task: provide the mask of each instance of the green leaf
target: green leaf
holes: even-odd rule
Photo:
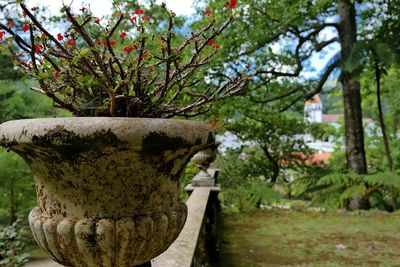
[[[81,48],[80,54],[85,57],[85,56],[89,56],[91,53],[89,49],[85,48],[83,48],[82,50]]]

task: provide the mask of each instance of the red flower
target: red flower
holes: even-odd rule
[[[190,40],[186,40],[185,43],[187,45],[191,44],[190,43]]]
[[[144,21],[151,19],[150,18],[150,16],[143,16],[142,19]]]
[[[22,31],[25,32],[27,32],[29,29],[29,25],[28,24],[24,24],[22,27]]]
[[[209,45],[213,45],[215,43],[215,39],[212,39],[208,41],[207,44]]]
[[[7,22],[7,26],[8,24],[11,28],[12,27],[16,26],[14,22],[12,20],[8,20]]]
[[[1,42],[6,32],[4,31],[0,31],[0,42]]]
[[[67,39],[66,45],[71,48],[76,44],[76,40],[72,38],[68,40]]]
[[[116,41],[112,40],[110,42],[110,46],[114,46],[116,43]],[[102,43],[104,47],[107,47],[108,46],[107,41],[103,41]]]
[[[132,46],[126,46],[122,49],[126,52],[130,52],[135,50],[136,49]]]
[[[213,48],[218,49],[221,47],[218,45],[214,45]]]
[[[136,9],[135,11],[134,9],[134,14],[140,15],[144,13],[144,11],[140,9]]]
[[[140,57],[144,59],[148,57],[148,53],[143,53],[145,54],[141,54],[143,55]]]
[[[121,32],[121,35],[120,33],[119,38],[123,38],[127,35],[126,32]]]
[[[56,71],[54,75],[54,76],[56,79],[60,77],[60,72],[58,71]]]
[[[98,24],[100,23],[100,18],[95,18],[94,22]]]
[[[211,10],[207,8],[207,9],[204,10],[204,14],[208,16],[212,15],[211,14]]]
[[[229,7],[231,9],[235,9],[236,7],[237,0],[230,0]]]
[[[62,41],[64,38],[62,34],[60,33],[57,34],[57,39],[60,41]]]
[[[132,17],[129,19],[131,23],[132,23],[136,22],[137,18],[136,17]]]
[[[37,44],[36,43],[35,48],[36,53],[38,53],[42,52],[44,48],[42,44]]]

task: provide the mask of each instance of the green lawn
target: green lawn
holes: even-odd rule
[[[271,210],[236,214],[224,214],[223,242],[221,254],[222,266],[228,267],[241,266],[245,267],[260,266],[400,266],[400,216],[381,212],[365,212],[358,215],[352,214],[342,214],[337,212],[327,213],[295,212],[290,211]]]

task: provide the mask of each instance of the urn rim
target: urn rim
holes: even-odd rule
[[[109,117],[66,117],[64,118],[49,118],[27,119],[7,121],[0,125],[0,145],[9,148],[17,145],[26,144],[32,144],[35,138],[45,136],[52,132],[60,130],[73,133],[82,138],[90,137],[98,133],[110,132],[117,137],[120,141],[129,143],[131,145],[140,147],[144,139],[151,134],[171,138],[175,138],[179,137],[184,142],[184,146],[203,145],[211,145],[214,141],[214,134],[212,129],[207,124],[196,121],[173,119],[145,118]]]

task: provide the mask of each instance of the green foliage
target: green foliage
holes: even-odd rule
[[[30,169],[23,159],[14,153],[12,152],[8,152],[2,148],[0,150],[0,210],[2,211],[2,215],[9,219],[6,221],[13,223],[16,219],[18,215],[26,216],[28,212],[35,206],[36,200],[35,188],[34,187],[33,180]],[[2,216],[3,223],[5,223],[4,218]]]
[[[390,210],[396,208],[398,200],[397,197],[400,192],[400,175],[390,172],[386,172],[367,175],[357,175],[345,173],[335,173],[327,175],[319,179],[317,183],[305,189],[306,193],[312,193],[314,203],[318,203],[328,207],[339,208],[347,207],[348,201],[351,197],[357,196],[370,198],[372,207]],[[396,200],[396,203],[391,202]]]
[[[199,171],[199,169],[194,163],[190,162],[189,162],[185,168],[185,170],[183,176],[181,180],[181,194],[180,192],[181,198],[184,202],[185,201],[188,199],[188,195],[185,190],[185,188],[189,183],[190,185],[191,181],[194,177]]]
[[[400,140],[398,137],[398,133],[400,129],[400,96],[397,89],[400,82],[400,71],[399,66],[393,66],[387,70],[387,74],[381,78],[381,92],[383,111],[389,145],[392,154],[393,164],[393,170],[400,170]],[[387,159],[381,156],[385,154],[381,130],[377,123],[375,127],[370,130],[365,139],[367,155],[367,161],[372,172],[384,172],[388,170]],[[362,84],[363,110],[365,116],[371,118],[377,122],[379,121],[378,114],[378,109],[376,101],[376,85],[373,71],[369,68],[362,76],[361,80]]]
[[[337,208],[346,207],[347,199],[352,196],[362,196],[365,191],[365,186],[361,184],[361,177],[357,175],[349,174],[330,174],[319,179],[316,185],[312,190],[316,193],[313,198],[313,202],[322,204],[326,206]]]
[[[272,190],[273,185],[269,183],[263,175],[262,176],[263,171],[257,168],[259,163],[252,161],[255,155],[252,155],[251,149],[228,150],[217,158],[217,163],[221,170],[218,181],[221,185],[221,191],[219,196],[223,209],[227,211],[233,211],[237,212],[247,210],[251,210],[259,208],[261,204],[269,204],[272,202],[278,202],[281,197],[279,193],[273,189]],[[248,153],[249,157],[248,159],[242,152]]]
[[[234,187],[236,188],[222,187],[219,197],[222,206],[225,211],[238,212],[258,209],[262,204],[264,205],[273,203],[278,202],[281,198],[280,194],[273,189],[271,185],[265,182],[259,181],[252,181],[250,182],[246,182],[241,185]]]
[[[8,55],[0,52],[0,80],[17,80],[23,77],[23,73],[16,68],[13,67],[13,63],[11,57]]]
[[[28,260],[29,254],[25,253],[28,240],[24,236],[27,231],[26,227],[20,227],[20,221],[16,221],[11,225],[0,229],[0,266],[7,267],[23,267]]]
[[[384,173],[379,173],[371,175],[365,176],[364,179],[365,182],[374,187],[379,191],[386,194],[399,193],[400,191],[400,177],[397,173],[389,172],[382,172]]]
[[[0,123],[8,120],[17,119],[22,119],[40,117],[66,116],[70,115],[69,112],[63,111],[59,109],[55,109],[52,105],[51,100],[30,90],[29,88],[35,85],[32,81],[26,80],[15,81],[5,80],[0,80],[0,111],[1,109],[0,118]]]

